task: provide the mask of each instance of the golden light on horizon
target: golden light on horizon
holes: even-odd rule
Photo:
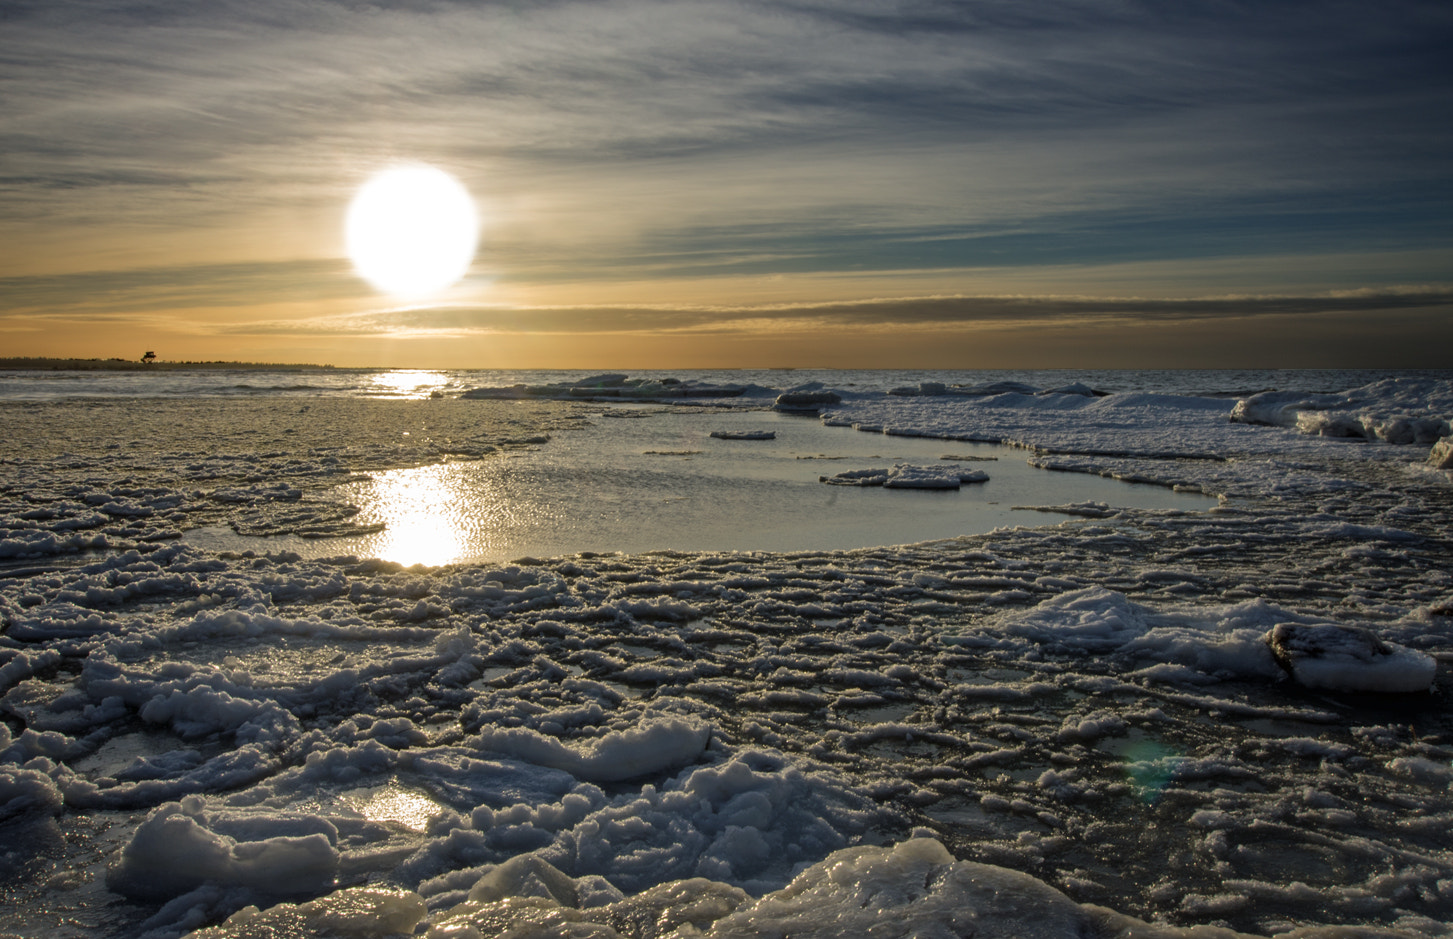
[[[435,294],[461,280],[472,262],[478,242],[479,221],[473,199],[463,185],[446,172],[427,165],[407,165],[383,171],[365,183],[351,202],[344,227],[348,253],[358,273],[378,290],[404,299],[420,299]]]

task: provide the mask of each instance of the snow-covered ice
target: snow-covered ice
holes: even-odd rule
[[[1436,661],[1432,656],[1382,641],[1370,630],[1334,624],[1316,625],[1282,623],[1267,633],[1266,640],[1279,665],[1298,682],[1309,687],[1329,690],[1396,694],[1430,691],[1436,672]]]
[[[599,553],[423,569],[365,558],[210,552],[179,542],[181,532],[206,525],[326,535],[357,523],[347,504],[326,496],[350,474],[508,455],[573,433],[585,392],[637,389],[663,399],[678,382],[598,376],[461,399],[410,401],[277,397],[0,403],[8,433],[0,497],[0,931],[51,936],[482,935],[672,936],[827,935],[1427,937],[1453,935],[1453,733],[1446,666],[1453,655],[1453,482],[1428,437],[1453,413],[1448,382],[1403,379],[1335,393],[1253,401],[1145,391],[1092,395],[1067,376],[1053,390],[913,384],[911,395],[821,388],[824,421],[877,433],[1013,443],[1044,467],[1183,488],[1219,497],[1211,512],[1075,504],[1010,528],[938,542],[840,551]],[[700,382],[680,400],[769,409],[773,390],[704,398],[728,383]],[[1350,442],[1292,414],[1351,414],[1364,432]],[[974,469],[947,463],[933,471],[959,482]]]
[[[958,489],[962,484],[987,481],[989,477],[987,472],[980,470],[962,469],[955,466],[924,466],[908,464],[896,464],[891,467],[878,469],[848,470],[829,476],[819,476],[820,481],[832,485],[861,486],[882,486],[886,488],[917,489]]]

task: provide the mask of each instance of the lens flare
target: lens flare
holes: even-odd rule
[[[1142,801],[1149,805],[1157,803],[1164,792],[1175,780],[1185,758],[1170,748],[1156,741],[1147,739],[1135,742],[1125,750],[1124,755],[1126,776]]]

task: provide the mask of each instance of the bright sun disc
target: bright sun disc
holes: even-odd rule
[[[449,174],[429,166],[404,166],[382,172],[368,181],[359,191],[348,209],[345,231],[348,252],[358,273],[377,289],[400,297],[415,298],[429,295],[450,286],[463,277],[473,259],[477,244],[479,223],[472,198],[466,189]]]

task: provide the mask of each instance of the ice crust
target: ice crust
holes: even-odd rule
[[[303,402],[176,402],[164,416],[127,403],[7,409],[12,446],[0,495],[0,830],[7,930],[50,935],[71,919],[98,936],[390,935],[853,935],[1232,936],[1447,936],[1453,915],[1453,728],[1446,697],[1453,587],[1452,489],[1426,444],[1336,438],[1229,419],[1233,401],[1142,393],[1100,396],[1063,389],[914,389],[914,394],[840,396],[822,418],[887,433],[1015,441],[1046,467],[1193,488],[1222,497],[1212,513],[1076,506],[1072,520],[926,544],[841,552],[593,555],[424,570],[357,558],[211,554],[174,542],[182,528],[233,521],[277,531],[348,525],[346,510],[322,495],[346,473],[529,445],[570,429],[576,402],[306,402],[333,430],[301,422]],[[1446,388],[1400,384],[1343,392],[1325,413],[1446,417]],[[1287,670],[1267,638],[1277,632],[1317,638]],[[1350,632],[1374,637],[1366,655],[1332,641]],[[736,396],[767,408],[775,392]]]
[[[1430,691],[1436,672],[1436,660],[1431,656],[1394,644],[1383,642],[1368,630],[1334,624],[1302,625],[1283,623],[1274,627],[1265,638],[1279,664],[1297,681],[1308,687],[1344,691],[1397,694]]]
[[[848,470],[829,476],[819,476],[820,481],[832,485],[859,486],[882,486],[886,488],[951,490],[960,488],[962,484],[988,481],[989,475],[985,471],[961,469],[953,466],[922,466],[907,464],[896,464],[889,468],[880,469]]]

